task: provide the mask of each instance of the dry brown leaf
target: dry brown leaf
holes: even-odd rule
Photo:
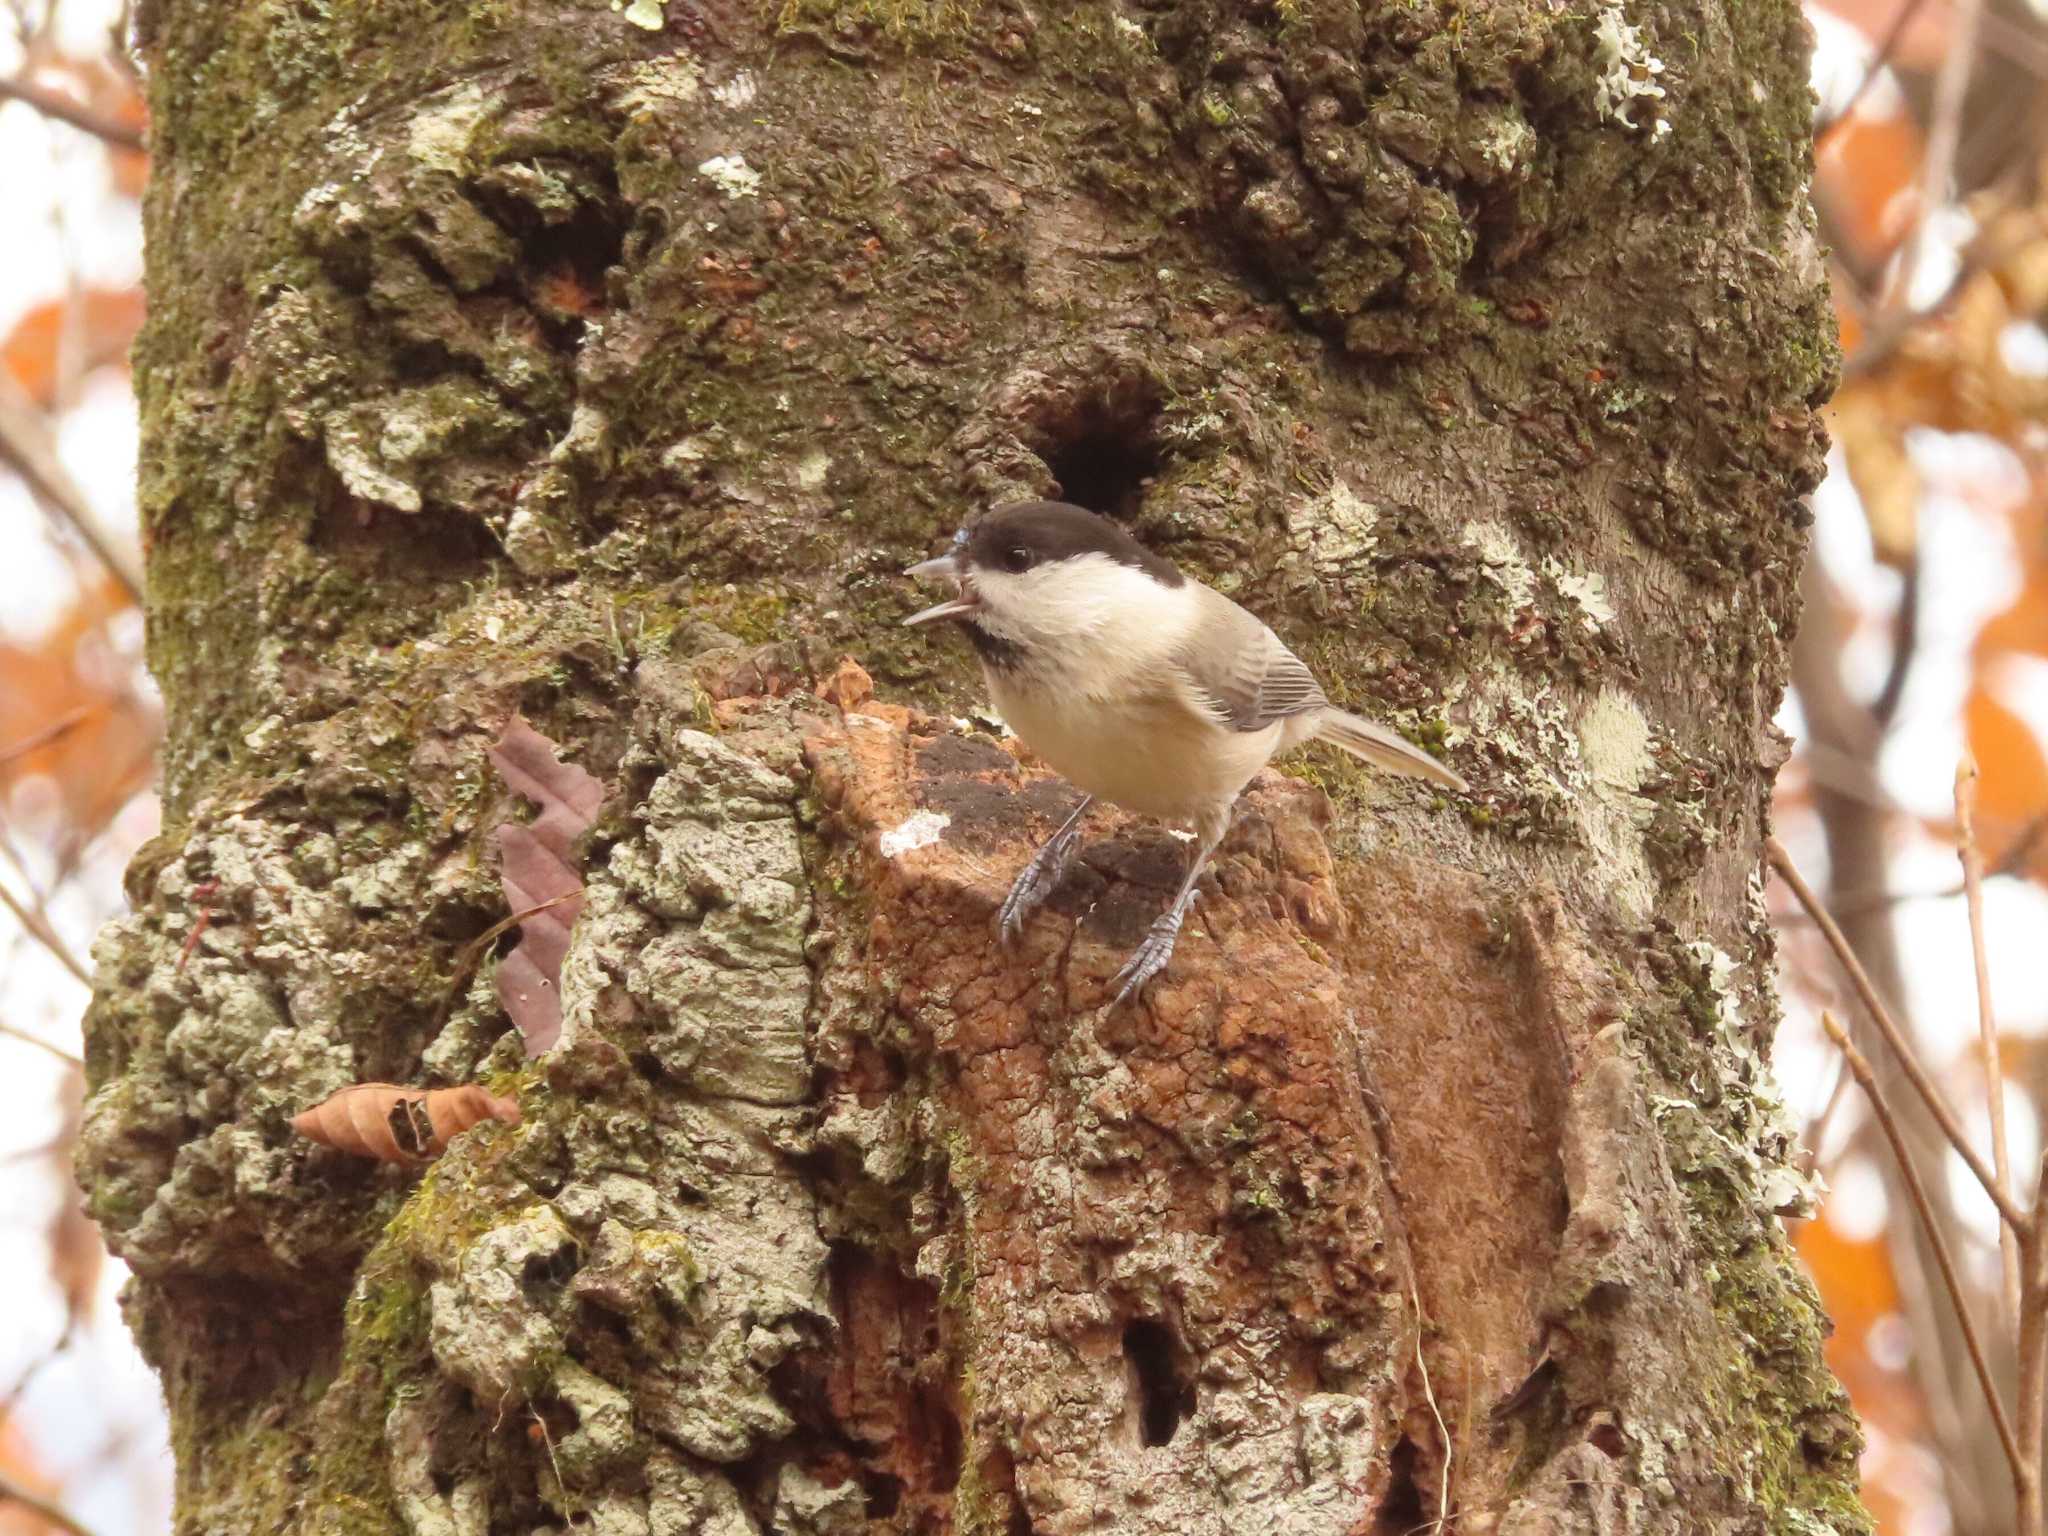
[[[309,1139],[344,1152],[388,1162],[412,1164],[438,1157],[454,1136],[487,1119],[518,1125],[521,1113],[515,1100],[499,1097],[474,1084],[445,1089],[424,1090],[389,1084],[372,1083],[348,1086],[291,1119],[293,1129]]]
[[[83,373],[108,364],[124,365],[144,315],[144,300],[140,288],[88,288],[78,295],[75,315],[69,299],[56,299],[34,306],[21,316],[0,346],[0,360],[30,398],[47,411],[55,402],[60,349],[66,342],[66,327],[76,324],[74,344],[78,347],[77,365]]]
[[[128,687],[125,667],[115,666],[104,639],[107,620],[133,605],[110,578],[85,592],[40,635],[21,643],[0,641],[0,745],[9,755],[0,765],[0,794],[26,779],[45,776],[61,812],[66,837],[91,837],[152,778],[160,720],[154,707],[138,699]]]
[[[2026,574],[2025,583],[2011,605],[1988,621],[1980,632],[1976,643],[1979,657],[2006,650],[2048,656],[2048,562],[2038,562]]]
[[[557,317],[584,319],[603,314],[605,307],[602,294],[588,285],[571,267],[562,266],[545,273],[535,286],[535,298],[540,307]]]
[[[1829,409],[1829,428],[1843,452],[1849,474],[1863,508],[1877,558],[1899,569],[1911,562],[1917,538],[1917,517],[1921,488],[1920,477],[1904,446],[1904,434],[1874,391],[1853,386],[1845,389]]]
[[[2048,809],[2048,757],[2027,722],[1999,701],[1980,681],[1970,692],[1963,710],[1967,745],[1981,769],[1979,804],[1988,832],[2002,835],[1986,837],[1986,860],[1995,866],[2003,844],[2031,819]]]
[[[35,1497],[55,1501],[60,1485],[44,1471],[37,1461],[26,1439],[10,1416],[0,1418],[0,1474]],[[61,1528],[24,1505],[10,1501],[0,1501],[0,1536],[62,1536]]]
[[[508,905],[514,912],[530,913],[521,924],[521,941],[499,966],[498,987],[501,1002],[523,1037],[528,1056],[538,1056],[556,1044],[562,1025],[558,976],[581,904],[582,875],[572,853],[576,839],[591,827],[604,797],[604,785],[579,767],[561,761],[556,744],[515,715],[489,755],[509,786],[538,806],[540,813],[531,824],[507,823],[498,829],[503,884]]]
[[[1815,196],[1825,207],[1833,229],[1858,265],[1870,266],[1883,262],[1913,223],[1924,143],[1918,122],[1909,112],[1889,110],[1867,95],[1852,115],[1834,126],[1818,144],[1815,167]]]

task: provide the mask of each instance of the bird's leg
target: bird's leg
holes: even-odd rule
[[[1184,919],[1196,900],[1198,878],[1225,835],[1230,823],[1230,806],[1203,816],[1197,821],[1197,840],[1188,869],[1171,905],[1151,926],[1145,938],[1113,980],[1119,986],[1114,1002],[1119,1004],[1142,989],[1147,982],[1165,968],[1173,952]]]
[[[1038,850],[1017,877],[999,912],[997,921],[1000,940],[1007,947],[1015,942],[1031,914],[1051,896],[1064,879],[1080,840],[1080,825],[1092,805],[1094,796],[1085,796],[1054,835]]]

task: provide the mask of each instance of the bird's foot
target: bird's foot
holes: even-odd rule
[[[997,926],[1001,943],[1007,947],[1015,944],[1029,918],[1057,889],[1064,879],[1080,841],[1080,828],[1077,818],[1040,848],[1016,878],[998,913]]]
[[[1191,888],[1185,896],[1154,921],[1145,938],[1113,980],[1119,986],[1113,1003],[1120,1004],[1143,988],[1147,982],[1162,971],[1170,960],[1185,917],[1195,902],[1198,892]]]

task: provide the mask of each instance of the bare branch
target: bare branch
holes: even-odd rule
[[[2022,1236],[2022,1299],[2018,1336],[2018,1416],[2022,1469],[2016,1476],[2016,1504],[2021,1530],[2028,1536],[2042,1536],[2048,1525],[2042,1504],[2042,1461],[2044,1442],[2044,1406],[2048,1406],[2048,1243],[2040,1226]],[[2033,1206],[2036,1216],[2048,1208],[2048,1153],[2043,1153]]]
[[[1922,559],[1919,542],[1916,538],[1903,574],[1901,593],[1893,627],[1892,657],[1885,680],[1869,706],[1870,714],[1881,730],[1889,730],[1894,721],[1917,652],[1920,633],[1920,591],[1922,583]]]
[[[1980,1040],[1982,1050],[1994,1170],[2000,1190],[2011,1200],[2013,1188],[2006,1123],[2004,1085],[1990,985],[1982,903],[1983,862],[1974,831],[1978,770],[1973,757],[1966,752],[1956,771],[1954,796],[1958,830],[1958,855],[1963,871],[1974,963]],[[2007,1321],[2016,1332],[2019,1325],[2021,1290],[2017,1233],[2002,1222],[1999,1231]]]
[[[0,884],[0,903],[10,911],[26,932],[54,956],[83,984],[90,988],[92,983],[90,974],[70,951],[61,938],[42,916],[15,896],[4,884]]]
[[[59,121],[100,139],[116,149],[138,153],[146,153],[146,143],[140,130],[60,93],[22,79],[0,78],[0,99],[20,101],[45,117]]]
[[[1904,0],[1878,46],[1870,63],[1859,79],[1847,102],[1820,127],[1815,136],[1817,148],[1824,146],[1827,139],[1851,117],[1872,85],[1886,70],[1897,51],[1906,30],[1926,0]]]
[[[142,599],[142,578],[138,559],[111,530],[105,528],[86,497],[58,460],[39,412],[10,375],[0,370],[0,461],[16,471],[45,510],[71,528],[138,604]]]
[[[81,706],[48,725],[5,747],[0,747],[0,769],[62,738],[95,712],[91,706]]]
[[[2023,1475],[2023,1457],[1993,1380],[1950,1249],[1929,1203],[1921,1177],[1913,1163],[1893,1113],[1878,1084],[1869,1063],[1830,1011],[1823,1010],[1821,1018],[1824,1029],[1843,1055],[1850,1070],[1867,1097],[1896,1158],[1903,1181],[1932,1248],[1956,1314],[1985,1401],[2018,1487]]]
[[[1935,82],[1931,118],[1918,192],[1918,210],[1915,228],[1897,274],[1897,292],[1900,308],[1906,303],[1906,295],[1924,252],[1926,239],[1935,210],[1953,198],[1956,160],[1965,101],[1977,54],[1979,24],[1984,8],[1983,0],[1956,0],[1951,14],[1949,43]]]
[[[1925,901],[1952,900],[1967,895],[1966,886],[1960,883],[1939,890],[1909,891],[1866,890],[1835,894],[1831,904],[1832,910],[1842,918],[1857,916],[1886,907]],[[2048,832],[2048,811],[2031,818],[1993,864],[1983,870],[1983,877],[1989,879],[2023,877],[2036,850]],[[1786,921],[1811,921],[1803,914],[1788,914]]]
[[[1819,928],[1851,982],[1869,1017],[1879,1030],[1898,1063],[1950,1143],[1985,1190],[2003,1219],[2017,1231],[2031,1231],[2032,1220],[2000,1186],[1994,1174],[1968,1141],[1952,1109],[1946,1103],[1839,928],[1795,866],[1782,844],[1775,837],[1765,840],[1764,855]]]
[[[35,1046],[54,1056],[72,1069],[82,1071],[84,1064],[81,1058],[46,1040],[4,1022],[0,1022],[0,1035],[16,1039]]]
[[[1451,1490],[1453,1445],[1432,1385],[1423,1349],[1423,1334],[1426,1323],[1412,1266],[1409,1275],[1409,1285],[1416,1318],[1415,1355],[1426,1402],[1434,1419],[1444,1458],[1440,1473],[1438,1512],[1439,1522],[1451,1519]]]
[[[0,1502],[12,1502],[20,1505],[42,1520],[75,1536],[94,1536],[90,1529],[78,1521],[56,1504],[27,1488],[5,1473],[0,1471]]]

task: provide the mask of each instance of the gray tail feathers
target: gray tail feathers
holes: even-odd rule
[[[1326,707],[1317,718],[1316,736],[1385,771],[1423,778],[1462,791],[1467,787],[1462,777],[1388,729],[1333,707]]]

